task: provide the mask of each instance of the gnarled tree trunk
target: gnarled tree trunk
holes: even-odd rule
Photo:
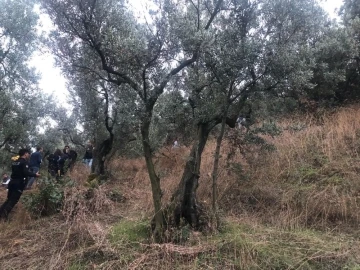
[[[142,140],[144,155],[146,163],[151,184],[155,214],[153,220],[153,230],[154,236],[157,242],[161,242],[163,240],[165,221],[162,208],[161,201],[161,191],[160,180],[155,171],[154,164],[152,158],[152,153],[149,138],[149,131],[151,120],[151,112],[148,112],[148,116],[142,119],[141,130]]]
[[[199,221],[201,213],[197,202],[196,193],[200,176],[200,171],[202,154],[208,139],[209,134],[214,127],[221,122],[223,118],[221,114],[206,122],[200,122],[198,125],[196,142],[195,140],[187,162],[186,163],[182,177],[177,189],[173,194],[172,201],[169,207],[170,211],[173,211],[174,224],[179,227],[181,219],[183,219],[195,229],[200,229],[201,225]],[[231,116],[233,117],[226,117],[226,124],[231,127],[235,127],[236,115]]]
[[[97,144],[94,150],[93,163],[91,171],[99,175],[105,175],[105,163],[107,155],[111,152],[113,146],[114,136],[113,130],[117,114],[115,109],[114,119],[110,118],[109,105],[109,94],[108,89],[105,85],[101,85],[102,87],[105,104],[104,111],[104,122],[106,129],[109,134],[108,138]]]
[[[198,186],[198,182],[200,174],[201,157],[208,138],[209,133],[213,127],[208,123],[203,123],[198,125],[197,138],[193,145],[189,158],[185,166],[182,178],[176,191],[173,197],[173,203],[175,203],[174,220],[177,227],[180,223],[181,218],[184,218],[192,227],[197,228],[199,227],[199,217],[198,206],[196,196],[196,191]]]
[[[114,138],[114,135],[111,133],[109,138],[103,141],[99,144],[95,148],[93,152],[93,162],[91,170],[93,174],[94,173],[100,175],[104,175],[105,173],[105,163],[107,155],[111,152]]]

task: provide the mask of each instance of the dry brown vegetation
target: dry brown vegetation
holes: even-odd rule
[[[299,116],[284,120],[280,123],[285,130],[280,137],[266,138],[276,146],[276,152],[260,151],[258,147],[251,147],[244,157],[231,140],[225,141],[222,149],[218,185],[220,215],[223,222],[219,232],[204,234],[192,231],[186,227],[174,232],[174,243],[154,244],[149,233],[149,226],[153,208],[150,185],[144,161],[140,159],[117,159],[108,164],[111,172],[110,178],[104,185],[89,187],[87,179],[88,171],[80,163],[69,176],[78,184],[65,190],[65,202],[60,213],[52,217],[32,218],[20,202],[16,207],[9,223],[0,223],[0,269],[355,269],[360,269],[360,237],[359,223],[360,183],[358,175],[360,171],[360,107],[354,106],[323,114],[321,118]],[[173,149],[164,148],[155,155],[156,166],[161,179],[164,205],[168,202],[179,181],[189,150],[185,148]],[[210,140],[203,155],[198,199],[205,206],[211,206],[211,176],[215,143]],[[229,130],[229,137],[242,136],[238,130]],[[6,192],[2,189],[0,196],[4,199]]]

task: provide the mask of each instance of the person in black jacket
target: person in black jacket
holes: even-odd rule
[[[71,172],[76,162],[78,154],[77,153],[75,150],[70,149],[69,154],[69,159],[68,168]]]
[[[7,199],[0,208],[0,219],[7,219],[9,214],[13,208],[17,203],[21,197],[22,193],[26,186],[28,177],[37,177],[41,174],[30,172],[29,169],[28,160],[30,156],[29,150],[25,149],[19,149],[19,159],[12,161],[12,170],[11,179],[8,185],[8,190]]]
[[[51,154],[47,157],[48,163],[48,170],[49,174],[53,177],[57,177],[60,176],[59,159],[60,161],[62,153],[60,149],[55,149],[57,150],[53,153],[55,154]]]
[[[71,171],[74,166],[77,159],[78,154],[77,153],[75,150],[70,149],[70,146],[66,145],[63,150],[63,152],[59,161],[59,165],[60,173],[61,176],[65,175],[66,172],[70,170]]]
[[[58,163],[59,163],[60,176],[64,176],[68,168],[66,166],[65,168],[65,163],[70,161],[69,160],[71,159],[70,154],[70,147],[67,145],[66,145],[63,150],[63,153],[62,153]]]

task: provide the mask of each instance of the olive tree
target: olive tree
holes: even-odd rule
[[[21,0],[17,1],[7,0],[0,0],[0,7],[1,11],[0,16],[0,93],[1,97],[0,102],[0,148],[5,148],[9,151],[16,152],[18,147],[30,146],[38,130],[39,122],[45,115],[50,113],[51,108],[51,98],[41,94],[37,84],[39,77],[34,68],[31,68],[29,62],[33,53],[38,47],[38,43],[39,39],[36,28],[38,20],[38,16],[34,11],[34,1],[29,1]]]
[[[149,134],[154,105],[173,77],[179,74],[187,67],[196,61],[200,52],[211,40],[210,28],[222,5],[222,0],[214,1],[198,1],[196,5],[191,1],[156,1],[157,9],[153,11],[152,19],[144,23],[137,23],[123,1],[103,0],[105,1],[87,0],[83,1],[77,0],[63,1],[57,0],[41,1],[44,8],[55,24],[57,29],[52,33],[53,51],[65,65],[75,67],[81,70],[88,70],[102,80],[119,86],[124,85],[136,94],[137,116],[140,120],[140,130],[144,155],[151,183],[155,215],[155,235],[160,240],[165,226],[165,221],[162,209],[160,180],[155,170],[152,158],[152,151]],[[92,59],[91,63],[84,63],[84,59]],[[82,57],[85,52],[87,57]]]
[[[350,101],[359,100],[360,96],[360,88],[359,86],[360,78],[359,74],[360,70],[360,5],[359,1],[351,0],[345,0],[340,10],[339,15],[341,15],[342,20],[342,24],[340,28],[339,28],[342,32],[343,42],[349,43],[353,46],[347,46],[346,51],[347,58],[343,59],[342,63],[345,67],[345,80],[341,83],[340,83],[337,91],[342,98],[343,96],[343,101]]]
[[[190,104],[194,111],[194,125],[197,129],[197,133],[179,185],[173,197],[173,202],[175,223],[180,224],[181,218],[196,228],[200,228],[200,210],[196,198],[196,192],[200,175],[201,159],[202,153],[210,133],[216,125],[222,122],[222,134],[225,124],[234,127],[237,116],[246,104],[262,101],[268,102],[272,99],[298,98],[303,94],[305,89],[310,89],[314,86],[312,82],[315,50],[312,45],[312,40],[323,28],[327,21],[325,13],[318,5],[316,1],[247,1],[242,1],[226,1],[227,13],[216,18],[213,25],[216,25],[215,38],[211,47],[207,48],[200,56],[196,64],[187,70],[184,85]]]

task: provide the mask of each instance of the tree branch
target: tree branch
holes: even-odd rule
[[[195,3],[191,0],[189,0],[194,7],[197,13],[197,30],[200,30],[200,15],[199,4],[199,0],[197,1],[197,5],[195,5]]]
[[[78,145],[84,148],[85,148],[85,145],[84,145],[80,143],[75,141],[71,134],[70,130],[67,128],[60,128],[57,130],[62,131],[69,136],[70,140],[74,145]]]
[[[220,10],[220,7],[223,1],[224,0],[218,0],[218,1],[212,14],[211,15],[209,20],[205,27],[205,30],[207,30],[210,26],[212,22],[213,21]]]
[[[198,57],[199,53],[197,50],[193,55],[192,58],[185,60],[182,62],[175,68],[170,71],[165,78],[155,90],[155,94],[150,97],[149,99],[149,103],[148,105],[152,107],[155,103],[158,97],[164,90],[164,89],[169,81],[170,81],[171,77],[175,75],[183,69],[196,61]]]
[[[0,145],[0,149],[7,143],[11,140],[11,135],[8,135]]]

